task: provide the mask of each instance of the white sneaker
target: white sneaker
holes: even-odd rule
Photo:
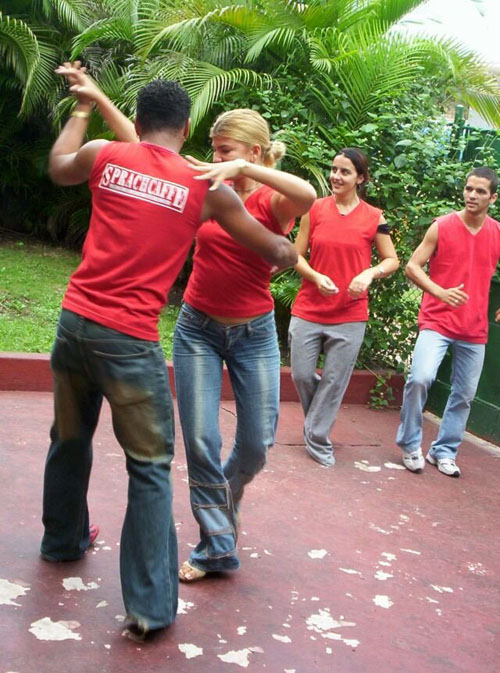
[[[453,458],[448,458],[436,459],[428,452],[426,456],[426,460],[431,464],[437,466],[438,470],[444,474],[448,476],[455,477],[459,477],[461,473],[460,469]]]
[[[405,467],[410,471],[418,473],[422,472],[425,466],[425,461],[422,452],[421,447],[418,450],[411,453],[407,453],[403,452],[402,461]]]

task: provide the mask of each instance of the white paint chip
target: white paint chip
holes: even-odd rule
[[[360,641],[353,639],[343,639],[343,642],[347,645],[353,648],[359,647]]]
[[[393,604],[393,602],[388,596],[384,595],[377,595],[371,600],[379,607],[386,608],[386,609],[390,608]]]
[[[242,667],[248,667],[249,663],[248,656],[253,652],[263,652],[262,648],[258,647],[252,647],[239,650],[233,650],[221,655],[217,655],[220,660],[226,663],[233,663]]]
[[[386,552],[382,552],[381,556],[382,556],[388,560],[386,561],[393,561],[397,559],[397,556],[391,553]]]
[[[404,465],[390,462],[385,462],[384,465],[387,469],[400,470],[404,470],[406,469]]]
[[[84,591],[93,590],[99,588],[99,585],[95,582],[90,582],[85,585],[81,577],[69,577],[63,579],[62,582],[63,586],[66,591]]]
[[[419,551],[413,550],[411,549],[401,548],[400,551],[416,555],[421,555],[421,552]]]
[[[179,650],[185,655],[187,659],[195,658],[195,657],[203,655],[203,649],[193,644],[187,643],[182,644],[178,644]]]
[[[361,572],[353,569],[347,568],[339,568],[339,570],[347,574],[357,575],[361,576],[362,574]]]
[[[432,588],[439,593],[453,593],[453,589],[451,587],[447,587],[435,585],[431,585]]]
[[[488,571],[484,567],[482,563],[468,563],[467,566],[469,571],[474,574],[479,575],[486,575]]]
[[[332,617],[328,608],[320,609],[318,613],[313,614],[306,619],[307,628],[316,632],[316,633],[320,633],[343,627],[351,627],[357,625],[353,622],[347,622],[340,618],[340,621],[336,620]]]
[[[105,600],[101,600],[96,606],[96,608],[100,608],[108,606],[108,602]]]
[[[290,643],[292,642],[290,637],[288,636],[283,636],[276,634],[272,634],[272,638],[280,642],[286,643]]]
[[[185,601],[179,597],[178,601],[178,605],[177,614],[187,614],[188,610],[194,607],[194,603]]]
[[[0,579],[0,605],[5,605],[20,606],[20,604],[15,602],[18,597],[23,596],[30,590],[30,586],[24,586],[20,584],[11,582],[6,579]]]
[[[372,473],[381,471],[381,467],[379,466],[371,466],[364,463],[368,461],[354,461],[354,466],[358,469],[365,472],[369,472]]]
[[[247,631],[247,627],[245,626],[239,626],[237,629],[238,636],[239,635],[245,635]]]
[[[383,534],[388,535],[392,534],[393,531],[388,531],[382,528],[377,526],[373,523],[370,523],[369,525],[370,529],[374,530]]]
[[[328,553],[326,549],[314,550],[315,549],[308,551],[308,556],[311,558],[316,559],[320,559],[324,558],[327,554]]]
[[[381,570],[379,570],[374,574],[375,579],[382,581],[389,579],[394,577],[394,575],[390,573],[385,572]]]
[[[49,617],[45,617],[32,623],[29,631],[38,639],[44,641],[61,641],[70,639],[77,640],[81,640],[81,636],[77,633],[72,632],[81,625],[77,622],[71,622],[63,621],[53,622]]]

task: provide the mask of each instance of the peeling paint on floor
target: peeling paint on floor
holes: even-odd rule
[[[26,595],[30,588],[27,584],[25,585],[19,583],[18,579],[16,584],[6,579],[0,579],[0,605],[10,605],[20,607],[21,603],[16,603],[15,599]]]
[[[368,472],[372,473],[381,471],[381,467],[379,466],[372,466],[368,464],[368,461],[355,461],[353,466],[362,471]]]
[[[63,579],[62,582],[63,586],[66,591],[84,591],[93,590],[99,588],[99,585],[95,582],[92,581],[87,584],[84,583],[81,577],[69,577]]]
[[[77,640],[81,640],[81,635],[72,631],[81,625],[75,621],[63,621],[53,622],[49,617],[45,617],[32,623],[29,631],[38,639],[44,641],[61,641],[70,639]]]
[[[234,650],[230,651],[225,654],[221,655],[217,655],[220,660],[226,663],[233,663],[242,667],[248,667],[249,663],[249,655],[255,652],[259,653],[263,653],[262,648],[258,647],[252,647],[236,651]]]
[[[186,657],[186,659],[191,659],[203,655],[203,649],[193,644],[187,643],[182,644],[178,644],[178,648]]]
[[[272,634],[272,638],[278,641],[285,643],[291,643],[292,641],[290,637],[288,636],[283,636],[276,634]]]
[[[404,470],[406,469],[404,466],[404,465],[391,462],[387,462],[383,465],[388,469],[400,470]]]
[[[177,615],[182,614],[187,614],[187,611],[193,608],[195,605],[194,603],[187,601],[182,600],[184,599],[179,598],[178,600],[178,604]]]
[[[391,607],[394,603],[393,602],[388,596],[384,595],[377,595],[371,600],[379,607],[385,608],[387,609]]]
[[[308,555],[310,558],[317,559],[321,559],[325,557],[328,553],[327,550],[323,549],[319,550],[313,550],[315,549],[308,551]]]
[[[453,593],[454,590],[450,587],[441,586],[435,585],[431,585],[432,588],[439,593]]]

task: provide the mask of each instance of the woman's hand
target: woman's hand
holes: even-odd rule
[[[200,180],[211,180],[212,184],[209,189],[212,191],[216,189],[227,180],[233,179],[242,173],[246,165],[246,161],[242,159],[238,159],[215,163],[211,163],[203,162],[187,154],[186,159],[194,170],[198,171],[202,174],[194,178]]]
[[[331,279],[331,278],[325,275],[317,273],[315,277],[315,283],[318,290],[321,295],[325,296],[329,296],[338,293],[339,289]]]
[[[82,66],[80,61],[76,61],[72,63],[66,61],[56,69],[55,73],[66,77],[70,86],[70,90],[80,103],[85,104],[89,104],[97,101],[102,94],[100,89],[86,72],[86,68]]]
[[[374,276],[372,269],[366,269],[353,278],[349,286],[347,291],[349,296],[353,299],[359,299],[368,289],[373,280]]]

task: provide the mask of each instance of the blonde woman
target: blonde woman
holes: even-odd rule
[[[178,406],[186,451],[192,512],[200,527],[200,541],[180,569],[179,576],[182,581],[191,582],[202,578],[209,572],[236,570],[239,566],[237,551],[237,512],[245,486],[264,466],[268,448],[273,445],[278,416],[280,357],[269,285],[271,267],[266,262],[231,239],[215,220],[209,220],[198,230],[192,270],[175,330],[173,356]],[[308,211],[315,199],[315,191],[307,181],[273,168],[286,151],[283,143],[271,141],[267,123],[255,110],[239,109],[223,113],[216,120],[210,132],[214,154],[214,163],[209,165],[190,158],[200,178],[212,180],[211,190],[224,181],[229,181],[249,212],[271,231],[285,235],[293,225],[294,219]],[[221,392],[223,362],[227,367],[236,401],[237,423],[234,445],[226,461],[221,460],[222,439],[218,421]]]

